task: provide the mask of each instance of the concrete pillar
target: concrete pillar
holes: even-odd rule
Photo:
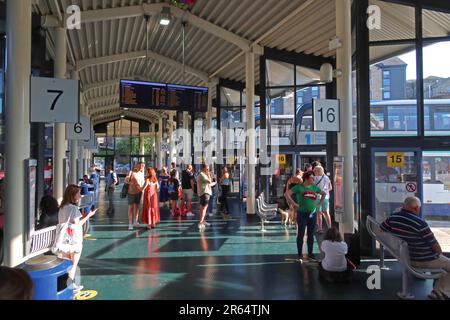
[[[341,131],[338,135],[338,154],[344,157],[344,173],[343,177],[344,191],[344,213],[338,228],[342,234],[347,233],[353,233],[354,197],[353,172],[353,151],[352,120],[352,80],[351,76],[352,68],[351,33],[351,0],[335,0],[336,10],[336,34],[342,43],[342,47],[337,49],[336,58],[337,69],[342,71],[342,76],[337,78],[337,98],[340,99],[340,113],[342,124]]]
[[[176,113],[177,112],[172,111],[170,112],[169,113],[169,118],[167,122],[167,124],[169,127],[169,162],[175,161],[174,154],[173,149],[174,151],[175,142],[175,138],[173,137],[174,129],[173,131],[174,126],[174,122],[173,120]]]
[[[24,249],[27,197],[25,179],[25,165],[24,161],[30,157],[30,124],[29,120],[30,96],[31,46],[31,0],[22,1],[7,1],[6,6],[7,59],[6,70],[6,95],[5,122],[6,132],[5,155],[6,159],[5,164],[5,182],[4,190],[5,194],[4,231],[4,264],[13,268],[24,261]]]
[[[189,129],[189,113],[187,112],[183,112],[183,126],[184,132],[190,132],[190,136],[183,136],[183,161],[185,165],[189,164],[190,163],[192,158],[191,155],[191,136],[193,133],[193,129],[191,132]]]
[[[84,148],[83,146],[79,144],[78,147],[78,153],[80,157],[78,160],[78,172],[77,177],[78,175],[78,179],[81,179],[84,173]]]
[[[70,143],[70,180],[69,180],[71,184],[77,184],[78,180],[77,173],[77,160],[79,156],[78,151],[78,140],[71,140]],[[73,71],[72,74],[72,79],[75,80],[79,80],[79,74],[77,71]],[[80,102],[81,104],[81,99]]]
[[[158,134],[159,147],[157,151],[158,157],[159,161],[158,159],[159,164],[158,168],[163,168],[161,167],[166,166],[165,159],[165,155],[166,151],[162,151],[161,149],[161,145],[164,141],[163,140],[163,134],[164,130],[163,121],[164,121],[163,117],[159,117],[158,124],[158,129],[159,127]]]
[[[140,161],[144,162],[145,160],[145,158],[143,156],[145,153],[145,151],[144,136],[140,135],[139,138],[139,149],[140,155],[142,155],[142,157],[140,159]]]
[[[65,133],[65,123],[56,123],[54,126],[54,139],[53,168],[53,195],[60,203],[62,199],[65,186],[63,184],[63,160],[65,157],[66,146]],[[55,28],[55,52],[54,75],[55,78],[64,79],[66,78],[67,61],[67,45],[66,43],[67,37],[65,28],[57,27],[59,28]]]
[[[254,107],[254,56],[253,52],[248,52],[245,54],[246,62],[246,113],[247,133],[246,164],[247,186],[247,214],[255,214],[255,187],[256,181],[255,177],[256,159],[256,139],[255,130]]]

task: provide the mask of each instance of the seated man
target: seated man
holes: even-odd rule
[[[440,246],[425,220],[419,216],[420,212],[421,202],[419,198],[415,197],[409,197],[404,200],[404,204],[402,208],[399,212],[395,212],[381,224],[381,229],[397,236],[406,242],[408,245],[411,263],[412,267],[423,268],[437,269],[441,268],[447,271],[447,275],[435,281],[433,290],[429,296],[432,299],[449,299],[450,295],[450,259],[444,256]]]

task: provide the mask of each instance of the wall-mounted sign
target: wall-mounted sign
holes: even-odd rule
[[[80,118],[80,122],[74,123],[70,123],[66,124],[66,139],[69,140],[90,140],[91,136],[91,125],[90,118],[85,117],[81,116]]]
[[[402,152],[387,152],[387,167],[393,168],[400,167],[398,168],[403,168],[405,165],[404,157],[404,153]]]
[[[276,154],[277,163],[281,165],[285,165],[286,163],[286,155],[284,154],[278,154],[277,156]]]
[[[70,123],[74,123],[78,122],[79,106],[79,81],[53,78],[35,77],[31,77],[30,85],[31,83],[30,107],[31,111],[30,116],[30,121],[33,122]]]
[[[340,132],[340,121],[339,104],[339,100],[325,99],[313,99],[313,131],[327,131]]]

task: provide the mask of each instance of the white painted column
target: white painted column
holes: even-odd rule
[[[191,132],[189,129],[189,124],[190,122],[189,117],[189,113],[187,112],[183,112],[183,126],[184,132],[188,132],[190,133],[188,136],[184,135],[183,138],[183,161],[185,165],[189,164],[192,162],[191,145],[191,136],[193,133],[193,128]]]
[[[256,159],[256,139],[255,130],[254,107],[254,56],[253,52],[248,52],[245,54],[246,62],[246,113],[247,133],[246,164],[247,186],[247,214],[255,214],[255,187],[256,181],[255,177]]]
[[[337,37],[342,41],[342,47],[337,49],[336,58],[337,69],[342,71],[342,76],[337,78],[337,96],[340,101],[341,118],[342,124],[341,131],[338,135],[338,154],[344,157],[344,173],[343,177],[344,191],[344,214],[338,228],[342,234],[347,233],[353,233],[354,197],[353,170],[353,158],[352,115],[352,84],[351,75],[352,69],[351,32],[351,0],[336,0],[336,25]]]
[[[175,161],[174,157],[174,153],[173,151],[175,144],[175,138],[173,137],[174,133],[173,127],[174,129],[174,123],[173,119],[176,113],[177,112],[170,111],[169,114],[169,121],[168,119],[167,124],[169,127],[169,161],[167,162],[172,163],[170,162]]]
[[[78,161],[79,165],[78,168],[78,172],[77,176],[79,180],[80,179],[83,177],[84,171],[84,157],[85,151],[84,153],[84,148],[83,146],[79,144],[78,147],[78,153],[80,156],[79,160]]]
[[[140,159],[140,161],[144,162],[145,160],[145,158],[143,156],[145,153],[145,147],[144,140],[144,136],[140,135],[139,138],[139,149],[140,155],[142,155],[142,157]]]
[[[60,203],[62,199],[65,186],[63,184],[63,160],[65,157],[66,146],[65,133],[65,123],[56,123],[54,126],[54,136],[53,171],[53,195]],[[55,28],[55,52],[54,75],[55,78],[66,79],[67,59],[67,45],[66,43],[67,37],[65,28],[57,27],[59,28]]]
[[[6,74],[6,94],[5,123],[6,138],[5,149],[5,183],[4,190],[5,194],[4,229],[4,265],[12,267],[16,266],[23,262],[26,214],[27,214],[26,201],[27,197],[25,179],[25,165],[24,161],[30,157],[30,124],[29,120],[30,96],[31,48],[31,0],[7,1],[6,6],[7,57]]]
[[[159,164],[159,168],[161,168],[164,166],[166,166],[165,161],[165,151],[162,151],[161,149],[161,145],[164,141],[163,140],[163,117],[159,117],[158,122],[158,135],[159,147],[157,151],[158,153]]]
[[[78,140],[70,140],[70,183],[73,184],[77,184],[78,180],[77,173],[77,159],[79,158],[78,149]],[[72,74],[72,79],[75,80],[79,80],[79,75],[78,71],[73,71]],[[80,102],[81,104],[81,99]]]
[[[214,83],[210,82],[208,82],[208,101],[206,117],[206,121],[205,125],[206,133],[204,136],[204,140],[207,142],[205,148],[205,143],[204,146],[205,150],[203,150],[204,156],[205,157],[207,162],[212,162],[209,164],[213,164],[211,159],[207,159],[212,156],[212,150],[213,150],[211,145],[212,141],[212,111],[213,113],[212,107],[213,109],[212,102],[212,91],[214,88]],[[215,165],[213,165],[212,168],[212,172],[215,173]],[[208,150],[208,152],[205,151]]]

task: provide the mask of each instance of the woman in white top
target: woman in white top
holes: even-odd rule
[[[321,266],[325,271],[332,272],[342,272],[347,270],[347,260],[345,255],[347,254],[348,248],[347,244],[343,241],[342,236],[339,231],[334,228],[330,228],[327,232],[321,245],[321,251],[325,253],[325,258],[321,262]]]
[[[96,213],[97,209],[91,210],[83,219],[81,213],[78,207],[78,202],[81,197],[81,188],[76,185],[69,185],[65,190],[58,214],[58,219],[59,223],[65,223],[68,221],[72,224],[74,224],[82,226],[88,219]],[[68,253],[66,257],[73,261],[73,266],[69,272],[69,279],[73,282],[75,275],[76,270],[81,254],[82,247],[78,252]],[[74,289],[82,290],[74,285]],[[80,235],[82,240],[83,235]],[[82,230],[81,226],[80,228],[78,229]]]
[[[329,212],[329,193],[332,189],[332,185],[330,180],[328,176],[324,172],[323,166],[316,166],[313,170],[315,177],[315,183],[320,189],[326,193],[325,200],[323,201],[322,206],[318,209],[317,214],[317,233],[322,233],[322,222],[324,216],[328,229],[331,228],[331,218]]]

